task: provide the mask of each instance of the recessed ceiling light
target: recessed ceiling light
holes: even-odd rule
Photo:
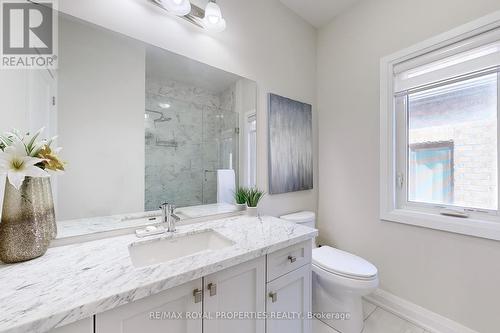
[[[167,103],[159,103],[158,106],[163,109],[167,109],[171,107],[171,105]]]

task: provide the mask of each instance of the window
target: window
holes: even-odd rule
[[[413,202],[440,204],[453,204],[454,192],[454,181],[453,140],[446,142],[430,142],[414,143],[409,145],[410,151],[408,163],[409,167],[408,186],[408,201]]]
[[[428,88],[422,86],[415,92],[408,91],[396,93],[395,99],[402,99],[396,106],[396,115],[405,126],[395,129],[400,139],[397,154],[401,155],[400,162],[397,167],[399,176],[403,182],[398,188],[401,208],[418,208],[418,203],[432,205],[436,208],[449,208],[471,212],[482,210],[497,211],[498,206],[497,167],[497,115],[498,109],[497,90],[498,73],[492,73],[470,78],[457,79],[457,82]]]
[[[498,172],[498,128],[500,64],[500,28],[492,28],[491,23],[484,25],[484,21],[477,21],[482,23],[471,24],[382,59],[381,67],[381,219],[500,240],[500,228]],[[494,24],[500,27],[500,14]]]

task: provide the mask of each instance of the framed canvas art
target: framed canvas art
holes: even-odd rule
[[[312,120],[312,105],[297,101],[273,94],[269,94],[268,116],[269,162],[269,190],[270,194],[277,194],[298,191],[313,189],[313,153]]]

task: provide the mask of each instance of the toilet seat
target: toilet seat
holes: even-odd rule
[[[336,249],[329,246],[324,246],[312,250],[312,261],[314,265],[330,273],[351,279],[362,280],[372,280],[377,279],[378,272],[376,267],[372,264],[364,259],[347,252]]]

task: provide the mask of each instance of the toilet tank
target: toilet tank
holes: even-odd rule
[[[310,211],[300,211],[302,212],[298,212],[281,216],[280,217],[280,218],[290,222],[301,224],[312,228],[315,228],[315,213]]]

